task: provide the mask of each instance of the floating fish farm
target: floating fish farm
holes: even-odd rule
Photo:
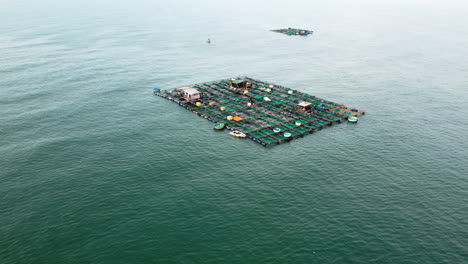
[[[271,31],[288,35],[304,35],[302,36],[308,35],[313,33],[313,31],[302,29],[290,28],[286,28],[288,29],[279,29],[271,30]]]
[[[214,123],[214,129],[220,129],[227,128],[232,132],[238,133],[264,146],[268,146],[293,140],[333,124],[338,123],[351,117],[356,117],[365,113],[365,111],[329,101],[279,85],[246,77],[238,77],[166,90],[154,89],[154,94],[172,101],[192,112]]]

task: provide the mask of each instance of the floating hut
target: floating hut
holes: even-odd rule
[[[190,102],[188,101],[193,101],[197,100],[201,98],[201,93],[197,89],[190,87],[182,87],[180,88],[176,89],[180,91],[184,100]]]
[[[231,89],[241,93],[249,90],[249,89],[252,85],[253,84],[249,81],[244,79],[233,79],[235,80],[231,80],[231,84],[230,87]]]
[[[264,146],[268,146],[293,140],[321,129],[346,120],[350,117],[364,115],[365,111],[333,102],[308,94],[279,85],[246,77],[235,78],[197,84],[191,86],[174,89],[162,90],[153,94],[173,101],[186,109],[216,124],[223,123],[226,128],[231,131],[239,131],[255,142]]]
[[[306,113],[310,113],[311,111],[311,109],[312,103],[308,102],[303,102],[299,103],[296,107],[296,110],[302,112]]]

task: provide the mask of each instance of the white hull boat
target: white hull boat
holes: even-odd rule
[[[239,131],[231,131],[229,134],[232,136],[240,138],[245,138],[246,136],[247,135]]]

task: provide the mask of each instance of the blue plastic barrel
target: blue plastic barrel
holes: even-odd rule
[[[153,91],[154,93],[158,93],[162,90],[159,88],[154,88]]]

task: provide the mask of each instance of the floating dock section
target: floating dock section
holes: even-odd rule
[[[271,30],[271,31],[288,35],[300,35],[304,36],[306,35],[313,34],[313,31],[309,30],[301,29],[292,28],[288,28],[286,29],[279,29]]]
[[[278,144],[298,138],[347,119],[348,117],[363,115],[365,111],[329,101],[279,85],[246,77],[238,77],[188,86],[179,88],[166,90],[154,89],[154,94],[172,101],[192,112],[216,124],[224,124],[227,129],[244,133],[250,139],[264,146]]]

